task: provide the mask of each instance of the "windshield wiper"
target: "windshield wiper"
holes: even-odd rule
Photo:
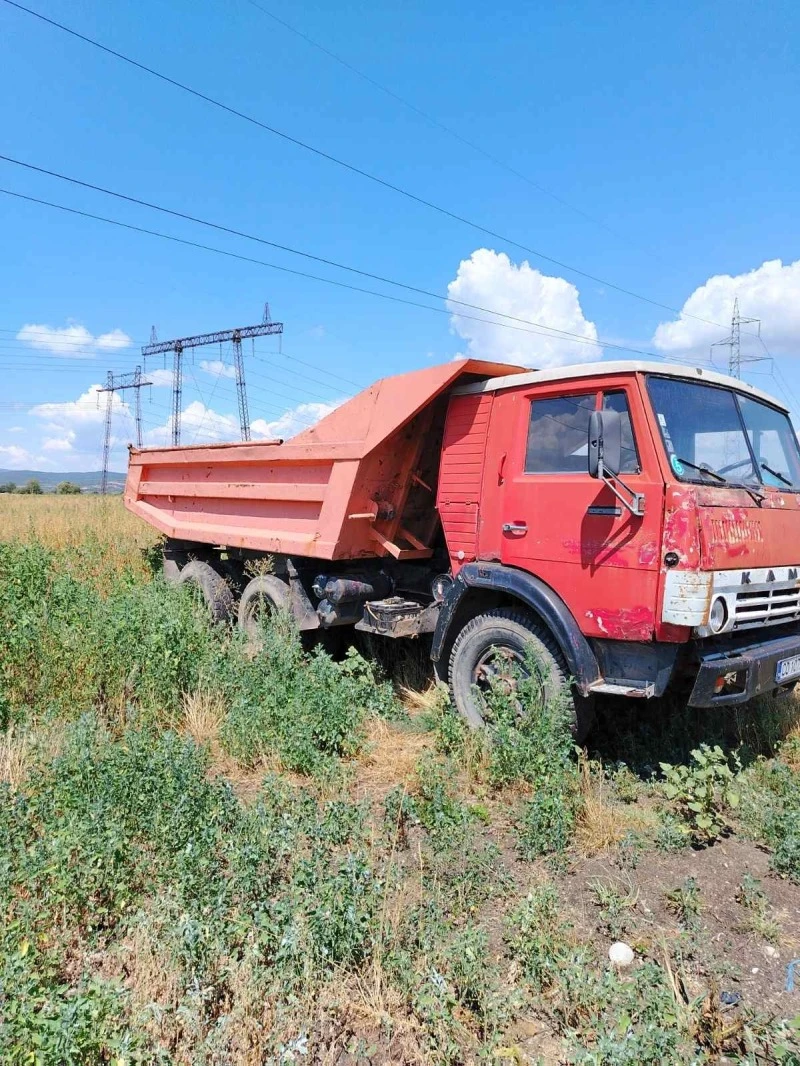
[[[764,462],[760,462],[760,467],[767,472],[778,479],[786,485],[793,488],[793,482],[787,478],[782,474]]]
[[[677,457],[678,461],[682,464],[701,473],[706,474],[716,479],[721,483],[725,484],[729,484],[729,480],[706,465],[698,465],[680,457]]]
[[[762,502],[766,497],[756,489],[744,483],[731,482],[721,474],[706,465],[699,465],[686,460],[677,456],[679,462],[703,474],[707,474],[719,482],[732,488],[742,489],[747,492],[760,508]]]

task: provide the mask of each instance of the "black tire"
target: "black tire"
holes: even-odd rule
[[[189,584],[194,585],[203,597],[213,621],[222,622],[229,620],[233,616],[235,609],[235,601],[232,591],[223,577],[208,563],[193,559],[181,569],[177,579],[178,585]]]
[[[165,580],[171,584],[178,584],[180,580],[181,568],[179,563],[173,558],[164,556],[162,572]]]
[[[247,584],[239,602],[237,621],[240,628],[253,640],[258,640],[261,622],[270,615],[283,611],[290,611],[289,588],[281,579],[272,575],[262,575],[254,578]]]
[[[592,702],[571,691],[569,672],[562,654],[551,633],[526,612],[512,608],[497,608],[475,617],[460,632],[452,648],[449,666],[450,689],[455,706],[471,727],[480,728],[484,725],[483,704],[476,686],[480,686],[480,674],[484,672],[498,676],[497,668],[491,661],[503,657],[521,664],[531,651],[537,666],[543,701],[564,700],[570,717],[573,735],[580,743],[588,733],[592,720]]]

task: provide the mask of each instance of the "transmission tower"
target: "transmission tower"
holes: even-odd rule
[[[236,378],[236,383],[239,417],[242,440],[250,441],[250,428],[248,407],[244,374],[244,369],[241,334],[235,330],[232,340]]]
[[[105,416],[103,456],[101,483],[101,491],[103,495],[107,494],[109,457],[110,452],[113,397],[116,392],[131,389],[135,390],[135,418],[137,447],[141,448],[142,440],[141,388],[153,383],[143,380],[141,366],[137,366],[133,372],[116,375],[108,370],[106,385],[98,391],[107,394]]]
[[[269,308],[265,303],[263,320],[260,324],[209,333],[166,341],[154,341],[141,349],[144,361],[150,356],[172,352],[173,360],[172,446],[180,445],[180,425],[182,390],[182,359],[185,349],[194,348],[231,342],[233,346],[241,435],[243,440],[251,440],[242,348],[242,340],[267,335],[281,335],[284,324],[270,321]]]
[[[755,336],[760,337],[760,320],[755,318],[742,317],[739,312],[738,296],[734,302],[730,334],[725,338],[711,344],[713,362],[713,348],[725,346],[730,349],[728,365],[728,371],[731,376],[737,378],[741,378],[741,367],[743,363],[764,361],[765,356],[741,356],[741,325],[755,324],[757,328]]]

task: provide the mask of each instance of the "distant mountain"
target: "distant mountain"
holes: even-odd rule
[[[99,492],[102,475],[101,471],[83,472],[60,472],[29,470],[16,470],[0,469],[0,483],[14,482],[18,486],[23,486],[27,481],[34,479],[38,480],[44,492],[54,492],[59,482],[68,481],[80,485],[84,492]],[[126,477],[124,473],[108,471],[108,491],[118,493],[123,491]]]

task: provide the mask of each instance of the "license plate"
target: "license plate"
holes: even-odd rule
[[[775,679],[777,683],[782,683],[800,676],[800,655],[796,655],[781,660],[776,664]]]

